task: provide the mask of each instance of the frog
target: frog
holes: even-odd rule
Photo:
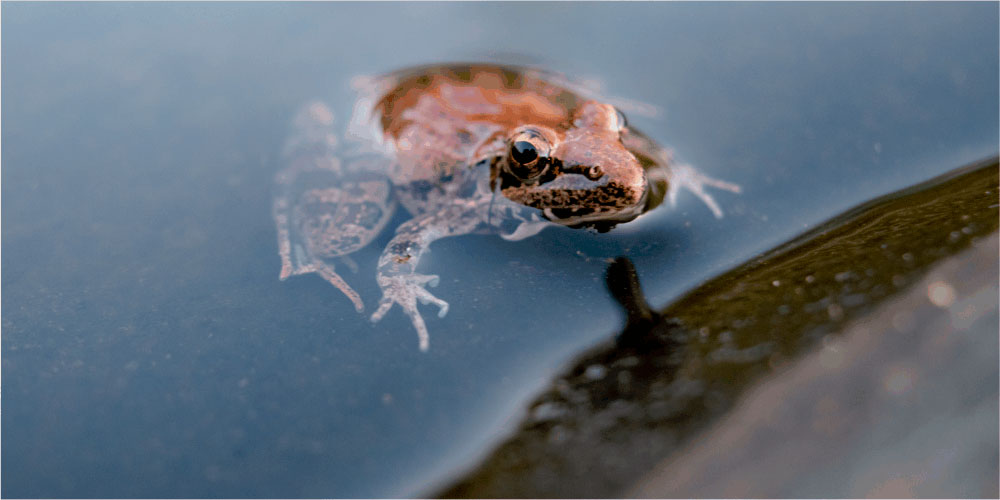
[[[282,154],[283,168],[275,175],[276,193],[273,206],[281,262],[280,279],[314,272],[342,292],[360,314],[365,310],[363,299],[345,280],[334,265],[357,268],[351,257],[382,233],[400,206],[410,217],[399,225],[379,256],[375,276],[382,296],[369,320],[379,322],[397,304],[408,317],[417,334],[419,351],[428,351],[430,335],[417,303],[435,306],[441,319],[447,314],[450,304],[428,291],[439,284],[440,276],[419,271],[421,261],[434,241],[472,234],[495,234],[510,242],[529,238],[551,226],[607,232],[661,206],[666,199],[673,206],[681,189],[695,194],[718,219],[724,213],[707,188],[739,193],[741,186],[705,175],[693,167],[674,160],[673,152],[630,125],[622,109],[558,73],[535,68],[485,63],[459,63],[418,66],[353,81],[358,95],[345,130],[339,134],[331,107],[321,101],[309,101],[296,113]]]

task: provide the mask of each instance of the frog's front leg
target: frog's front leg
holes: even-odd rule
[[[417,308],[417,302],[435,304],[439,309],[438,316],[442,317],[447,313],[449,305],[426,290],[425,285],[436,286],[439,281],[438,276],[417,273],[416,268],[422,256],[433,241],[446,237],[472,233],[486,227],[477,214],[477,207],[458,203],[431,214],[424,214],[401,225],[379,258],[377,281],[383,293],[379,306],[370,319],[374,322],[379,321],[395,304],[399,304],[409,317],[418,334],[420,351],[426,351],[429,346],[429,335],[423,318]]]
[[[628,150],[638,157],[644,157],[656,164],[646,168],[650,183],[665,185],[667,190],[666,195],[672,206],[676,205],[677,195],[682,189],[686,189],[698,197],[712,212],[716,218],[723,218],[723,212],[712,195],[705,190],[706,187],[712,187],[740,194],[741,189],[739,185],[710,177],[701,173],[690,165],[677,163],[673,158],[672,151],[659,145],[647,136],[633,129],[628,129],[621,138]]]

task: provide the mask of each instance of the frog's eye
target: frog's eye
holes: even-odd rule
[[[518,133],[513,136],[510,143],[509,160],[507,164],[507,168],[511,174],[522,180],[528,180],[536,177],[544,171],[548,165],[548,158],[550,150],[550,144],[538,132],[529,129]]]
[[[627,119],[622,111],[616,108],[616,114],[617,122],[616,127],[619,132],[623,130],[628,127]]]

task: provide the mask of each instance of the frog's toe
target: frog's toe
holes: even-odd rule
[[[424,289],[419,289],[416,291],[418,300],[423,304],[433,304],[439,307],[438,317],[443,318],[447,314],[449,307],[448,303],[436,297],[426,290]]]
[[[318,273],[321,277],[341,291],[352,303],[359,314],[364,311],[364,305],[358,293],[351,287],[335,272],[331,266],[319,261],[310,266],[310,270]]]
[[[383,297],[380,302],[379,306],[373,314],[371,315],[370,320],[372,323],[376,323],[380,321],[385,314],[391,308],[394,303],[394,301],[387,297]]]
[[[739,185],[706,176],[689,165],[679,164],[672,167],[670,175],[670,186],[668,190],[668,198],[672,206],[676,205],[677,194],[681,188],[687,189],[701,200],[712,212],[716,218],[722,218],[724,213],[710,193],[705,191],[705,187],[713,187],[740,194],[741,189]]]
[[[429,334],[424,321],[414,305],[410,307],[404,307],[405,311],[410,318],[412,323],[416,330],[418,335],[418,342],[419,348],[422,352],[426,352],[429,347]]]
[[[371,322],[379,322],[394,304],[398,304],[409,317],[418,334],[420,349],[426,351],[429,345],[429,335],[424,321],[417,307],[417,302],[424,304],[433,304],[439,307],[438,317],[444,317],[450,305],[446,302],[436,297],[425,289],[426,285],[434,286],[440,281],[437,275],[429,275],[413,274],[404,276],[386,277],[381,277],[379,281],[383,289],[383,296],[377,309],[371,316]]]
[[[413,283],[420,286],[427,285],[433,287],[439,286],[440,280],[439,275],[431,275],[413,274],[412,279]]]
[[[410,319],[417,333],[418,337],[419,347],[421,351],[427,351],[429,347],[429,333],[422,317],[416,307],[416,300],[412,299],[408,301],[399,301],[386,297],[381,300],[380,306],[370,318],[373,323],[381,320],[384,315],[395,303],[399,303],[401,307]]]

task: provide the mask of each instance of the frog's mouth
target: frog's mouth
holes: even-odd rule
[[[546,218],[555,223],[572,227],[580,227],[589,226],[609,229],[616,224],[630,221],[642,213],[647,195],[647,190],[610,181],[606,178],[593,180],[578,174],[563,174],[554,180],[538,185],[509,186],[503,189],[504,196],[513,201],[541,210]]]
[[[616,209],[568,208],[544,208],[543,213],[545,218],[555,223],[575,228],[586,227],[593,227],[602,232],[609,230],[618,224],[628,222],[642,214],[642,204],[624,209]]]

